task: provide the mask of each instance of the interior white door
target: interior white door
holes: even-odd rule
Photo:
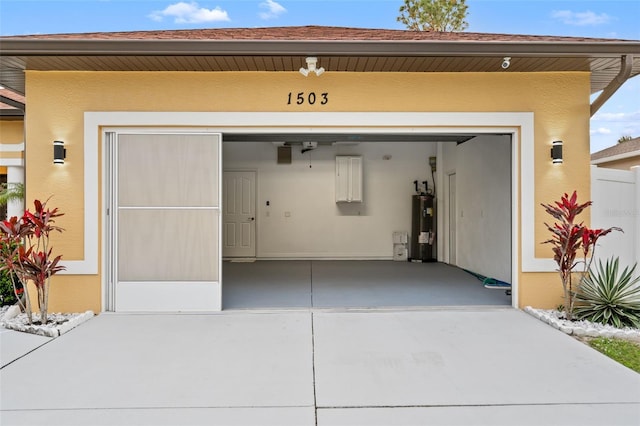
[[[456,241],[457,237],[456,230],[457,217],[456,196],[456,174],[454,172],[448,176],[449,180],[449,192],[448,196],[449,212],[449,216],[448,220],[449,226],[449,264],[456,265]]]
[[[225,171],[223,175],[223,207],[224,211],[223,218],[223,257],[256,257],[256,208],[255,201],[256,173],[251,171]]]
[[[221,309],[221,249],[220,228],[221,136],[217,134],[160,134],[118,134],[109,147],[111,170],[109,227],[111,276],[113,291],[113,310],[122,312],[147,311],[178,312],[183,311],[215,311]]]

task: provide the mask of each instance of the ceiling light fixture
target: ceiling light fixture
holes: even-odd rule
[[[318,147],[318,143],[314,141],[310,142],[303,142],[302,144],[302,148],[301,153],[303,153],[303,154],[307,152],[315,149]]]
[[[317,58],[315,57],[308,57],[306,58],[307,68],[300,67],[299,72],[305,77],[309,75],[309,73],[314,72],[318,77],[326,71],[323,67],[317,68]]]

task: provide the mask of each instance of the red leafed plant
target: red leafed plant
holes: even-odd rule
[[[35,285],[40,313],[40,323],[47,324],[48,297],[51,276],[65,269],[59,263],[62,255],[52,257],[52,249],[49,244],[49,237],[52,232],[62,232],[62,228],[55,226],[55,218],[64,215],[56,208],[50,209],[46,207],[47,202],[42,203],[35,199],[33,212],[27,210],[21,218],[13,217],[6,221],[0,222],[0,269],[7,270],[16,275],[23,285],[24,292],[21,296],[16,293],[22,310],[27,313],[30,323],[33,323],[27,284],[30,280]]]
[[[593,204],[590,200],[582,204],[578,203],[576,190],[570,197],[565,193],[560,200],[552,204],[541,204],[545,209],[556,221],[553,225],[544,224],[552,234],[552,238],[542,243],[553,245],[554,260],[557,264],[563,287],[564,309],[566,318],[571,321],[576,293],[574,289],[573,278],[574,269],[582,262],[583,267],[580,277],[580,282],[589,269],[598,239],[614,230],[621,231],[623,229],[616,227],[605,229],[590,229],[581,222],[577,223],[575,218],[585,209]],[[582,260],[576,260],[578,251],[582,251]]]

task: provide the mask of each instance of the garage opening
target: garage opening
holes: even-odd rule
[[[510,134],[387,134],[225,134],[223,138],[223,291],[222,309],[301,308],[358,308],[412,306],[433,306],[512,305],[511,296],[506,286],[512,282],[512,143]],[[431,234],[417,233],[414,228],[415,215],[412,200],[417,194],[433,197]],[[416,256],[414,242],[431,242],[428,256]],[[345,173],[349,175],[346,183],[341,183]]]

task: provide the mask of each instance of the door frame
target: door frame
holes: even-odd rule
[[[257,169],[222,169],[222,180],[221,184],[224,192],[224,174],[228,172],[253,172],[255,176],[254,189],[255,220],[254,221],[254,239],[255,237],[254,246],[254,258],[257,257],[258,249],[258,232],[260,213],[259,215],[258,192],[258,186],[259,178]],[[224,211],[221,211],[222,216],[222,225],[224,221],[223,217],[224,215]],[[224,236],[225,235],[221,234],[222,241],[224,241]],[[224,258],[224,255],[222,255],[223,260],[232,258]],[[224,162],[222,158],[222,163],[224,168]],[[222,232],[224,232],[224,225],[222,228]],[[221,199],[224,200],[224,195]]]
[[[296,133],[305,132],[311,134],[318,132],[389,134],[442,134],[459,132],[485,134],[506,133],[511,135],[512,147],[512,278],[512,306],[518,307],[518,278],[521,272],[553,272],[557,268],[552,258],[536,258],[535,221],[535,155],[534,112],[247,112],[158,112],[124,111],[86,111],[84,116],[84,252],[81,259],[60,262],[67,267],[66,275],[99,275],[102,288],[102,307],[104,311],[106,279],[103,273],[105,264],[105,246],[104,211],[100,211],[100,199],[104,203],[104,144],[105,130],[112,127],[161,127],[169,123],[176,128],[202,132],[214,131],[221,134],[246,133],[260,134],[269,133]],[[443,181],[442,171],[437,171],[438,183]],[[441,220],[437,232],[443,232]],[[438,155],[441,159],[442,148],[438,147]],[[438,252],[442,254],[440,238]]]
[[[445,177],[443,184],[444,190],[443,223],[444,234],[443,255],[442,260],[451,265],[451,255],[450,257],[451,249],[451,204],[450,181],[451,177],[456,175],[456,170],[450,170],[444,173]],[[457,254],[457,240],[455,248]]]

